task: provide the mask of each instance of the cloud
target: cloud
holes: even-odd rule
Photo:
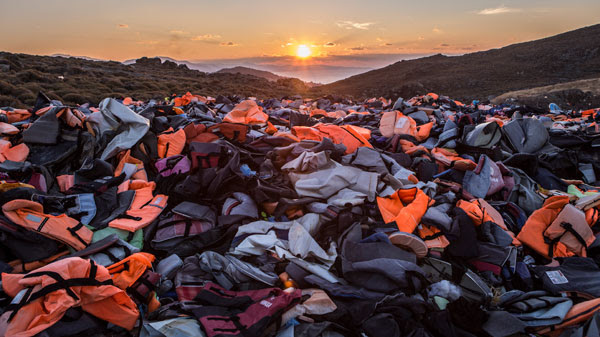
[[[381,46],[391,46],[394,44],[390,43],[386,43]]]
[[[361,51],[366,49],[367,48],[360,46],[362,47],[356,47],[350,48],[350,50],[357,51]]]
[[[237,44],[236,44],[230,41],[231,42],[224,42],[220,43],[220,46],[230,47],[234,47],[239,45]]]
[[[205,35],[198,35],[191,38],[192,41],[212,41],[220,39],[222,37],[219,35],[203,34]]]
[[[439,34],[444,32],[441,29],[436,26],[436,28],[435,26],[432,30],[433,33]]]
[[[190,33],[185,31],[179,30],[171,30],[170,33],[174,35],[187,35]]]
[[[350,30],[351,29],[368,30],[374,23],[370,22],[366,22],[362,23],[350,21],[337,21],[336,24],[338,27],[343,28]]]
[[[477,14],[482,15],[494,15],[510,13],[521,12],[521,9],[517,8],[511,8],[503,5],[495,8],[487,8],[477,12]]]
[[[324,47],[334,47],[337,45],[333,42],[329,42],[325,44],[324,43]]]
[[[127,24],[118,24],[117,27],[121,29],[125,29],[129,28],[129,25]]]
[[[446,43],[442,43],[444,44],[440,44],[440,47],[449,47],[450,45]]]
[[[416,39],[419,41],[422,41],[426,39],[422,36],[420,36]]]

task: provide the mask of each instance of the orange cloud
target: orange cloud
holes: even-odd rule
[[[512,13],[521,12],[521,9],[517,8],[512,8],[504,6],[499,6],[501,7],[491,8],[487,8],[477,12],[477,14],[482,15],[496,15],[501,14]]]
[[[336,24],[338,27],[343,28],[350,30],[351,29],[367,30],[375,23],[371,22],[366,22],[362,23],[350,21],[337,21]]]
[[[203,34],[205,35],[198,35],[190,39],[193,41],[208,41],[217,40],[221,38],[221,36],[219,35]]]

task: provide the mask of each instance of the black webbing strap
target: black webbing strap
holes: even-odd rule
[[[348,130],[344,128],[340,128],[342,129],[348,133],[362,144],[365,145],[367,145],[367,143],[366,143],[359,138],[351,132]]]
[[[40,224],[37,229],[38,232],[41,232],[42,229],[49,219],[49,217],[45,217],[43,221]]]
[[[566,231],[570,233],[587,249],[587,244],[586,242],[580,234],[573,228],[572,224],[564,222],[562,224],[561,222],[561,227],[563,227]]]
[[[427,241],[436,239],[444,235],[443,232],[440,231],[431,235],[420,238],[424,241]]]
[[[168,141],[165,147],[165,157],[167,157],[167,155],[169,148],[170,144]]]
[[[544,239],[545,243],[549,245],[549,248],[548,255],[551,259],[553,256],[553,251],[555,244],[561,240],[561,239],[567,232],[572,234],[585,249],[587,250],[587,244],[585,240],[583,238],[573,227],[570,223],[564,222],[559,225],[566,230],[565,231],[565,232],[559,236],[551,240],[544,236]]]
[[[141,221],[143,219],[140,217],[133,216],[126,214],[124,214],[118,217],[121,219],[125,219],[137,221]]]
[[[156,285],[149,281],[148,279],[144,278],[145,272],[132,286],[127,288],[127,292],[137,299],[140,303],[145,303],[148,297],[149,296],[143,296],[137,289],[141,284],[145,285],[149,290],[149,293],[155,289]]]
[[[236,328],[236,329],[217,328],[211,329],[215,331],[230,332],[234,332],[238,331],[243,334],[247,329],[247,327],[243,325],[240,321],[239,316],[235,315],[232,316],[224,317],[212,316],[205,317],[206,320],[221,321],[223,321],[232,322]]]
[[[101,254],[104,254],[110,259],[112,263],[116,263],[120,261],[122,259],[117,258],[114,254],[111,253],[109,249],[105,249],[107,250],[102,251]]]
[[[76,300],[80,299],[70,287],[83,286],[94,286],[111,285],[113,284],[112,279],[101,281],[96,280],[96,276],[98,267],[94,262],[90,260],[90,269],[89,276],[84,278],[80,278],[64,279],[59,273],[50,271],[35,272],[25,275],[24,278],[29,278],[33,277],[46,276],[53,278],[57,282],[47,286],[32,294],[32,288],[29,288],[27,292],[18,304],[7,306],[6,311],[12,310],[12,312],[8,319],[9,322],[22,307],[53,292],[64,289],[69,296]]]
[[[81,238],[77,232],[84,226],[80,221],[76,226],[72,227],[67,227],[67,229],[70,233],[73,236],[85,246],[86,246],[89,244]]]

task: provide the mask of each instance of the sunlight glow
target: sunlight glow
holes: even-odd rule
[[[305,58],[309,57],[312,53],[310,48],[306,45],[299,45],[297,49],[296,54],[299,58]]]

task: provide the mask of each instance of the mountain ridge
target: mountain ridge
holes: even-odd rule
[[[447,56],[439,54],[417,59],[397,62],[388,66],[318,87],[321,93],[347,94],[357,97],[381,96],[394,97],[402,96],[407,97],[432,91],[460,99],[483,99],[500,95],[507,92],[596,77],[600,76],[600,23],[537,40],[513,44],[505,47],[476,52],[459,56]]]

